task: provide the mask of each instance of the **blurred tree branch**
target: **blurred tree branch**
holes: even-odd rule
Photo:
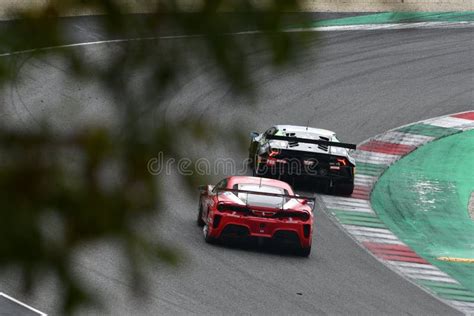
[[[16,265],[23,271],[26,289],[35,289],[35,275],[46,271],[57,276],[65,291],[63,311],[70,314],[79,304],[91,302],[93,296],[74,278],[71,257],[77,247],[89,242],[114,238],[120,241],[128,255],[124,257],[131,267],[135,278],[140,279],[140,261],[136,258],[143,254],[172,264],[178,261],[177,253],[133,229],[130,223],[139,218],[148,218],[160,211],[162,197],[158,188],[160,182],[146,168],[148,159],[160,151],[171,157],[182,157],[184,153],[175,140],[187,133],[201,140],[210,140],[213,136],[208,125],[190,115],[174,122],[162,117],[152,126],[140,124],[138,118],[152,108],[159,108],[172,88],[179,84],[179,76],[186,72],[189,64],[198,60],[212,60],[235,94],[251,96],[255,93],[246,52],[249,47],[263,44],[272,54],[267,64],[279,66],[291,61],[292,53],[301,48],[301,35],[285,33],[284,12],[299,10],[299,2],[292,0],[273,0],[257,6],[258,1],[203,1],[194,6],[194,12],[184,12],[178,1],[160,1],[152,14],[138,18],[129,16],[123,1],[107,0],[52,0],[46,7],[15,12],[18,19],[0,28],[0,49],[4,54],[26,49],[56,46],[69,42],[68,34],[62,29],[58,16],[65,12],[80,12],[86,10],[98,10],[105,13],[99,20],[108,38],[150,37],[155,35],[155,40],[123,42],[120,50],[108,51],[105,64],[95,65],[81,51],[72,48],[64,49],[37,50],[28,54],[34,58],[59,57],[68,67],[68,75],[77,79],[94,82],[114,97],[118,121],[110,126],[94,123],[64,131],[58,131],[51,127],[46,118],[37,126],[17,125],[0,116],[0,199],[1,203],[0,240],[0,268]],[[1,56],[0,61],[0,88],[22,78],[14,66],[19,56]],[[173,30],[173,34],[199,36],[199,43],[187,44],[164,41],[159,38],[164,27]],[[44,219],[57,218],[54,234],[45,232]],[[258,35],[242,38],[229,33],[250,30],[261,30]],[[200,180],[195,177],[183,177],[190,189]],[[114,174],[112,178],[102,176],[111,167]],[[142,75],[135,80],[129,80],[136,71]],[[139,102],[144,98],[150,101],[146,105]],[[190,60],[190,50],[194,60]]]

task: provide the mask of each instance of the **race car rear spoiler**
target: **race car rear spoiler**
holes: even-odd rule
[[[354,144],[335,142],[328,141],[322,140],[308,139],[289,136],[280,136],[274,135],[272,136],[270,135],[265,137],[268,139],[273,140],[279,140],[286,141],[294,143],[306,143],[320,145],[325,146],[329,146],[345,148],[350,149],[356,149],[356,145]]]
[[[221,189],[216,189],[217,193],[222,192],[243,193],[254,195],[269,196],[276,197],[280,197],[289,199],[293,199],[300,200],[300,203],[305,204],[307,204],[313,209],[315,205],[315,200],[317,200],[313,197],[297,195],[280,194],[276,193],[259,192],[255,191],[246,190],[232,189],[223,188]]]

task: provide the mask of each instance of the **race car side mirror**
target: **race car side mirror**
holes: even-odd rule
[[[258,132],[250,132],[250,138],[253,139],[254,139],[260,135]]]

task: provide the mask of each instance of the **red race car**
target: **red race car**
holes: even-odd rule
[[[206,242],[212,242],[225,237],[236,238],[254,237],[294,244],[299,255],[306,257],[310,255],[312,242],[314,198],[295,195],[290,185],[282,181],[266,178],[242,176],[232,176],[224,179],[214,186],[210,185],[200,187],[200,194],[199,211],[197,219],[198,225],[202,226]]]

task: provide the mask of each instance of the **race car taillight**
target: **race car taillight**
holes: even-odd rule
[[[279,153],[280,155],[280,150],[278,149],[271,149],[269,152],[269,157],[273,157],[278,155]]]
[[[348,162],[346,158],[336,158],[336,161],[331,163],[330,164],[330,170],[340,170],[340,168],[348,165]]]
[[[308,213],[304,212],[305,213],[300,213],[298,214],[298,218],[299,218],[304,221],[305,221],[309,220],[310,216]]]
[[[304,221],[305,221],[309,220],[310,216],[310,214],[306,212],[300,211],[283,211],[278,213],[273,217],[276,217],[282,219],[298,219]]]
[[[337,163],[338,161],[340,165],[345,166],[348,164],[346,159],[344,158],[337,158],[336,161],[337,159]]]
[[[224,203],[219,203],[217,206],[217,210],[221,212],[234,212],[245,213],[249,213],[249,209],[245,206],[243,205],[239,205]]]

